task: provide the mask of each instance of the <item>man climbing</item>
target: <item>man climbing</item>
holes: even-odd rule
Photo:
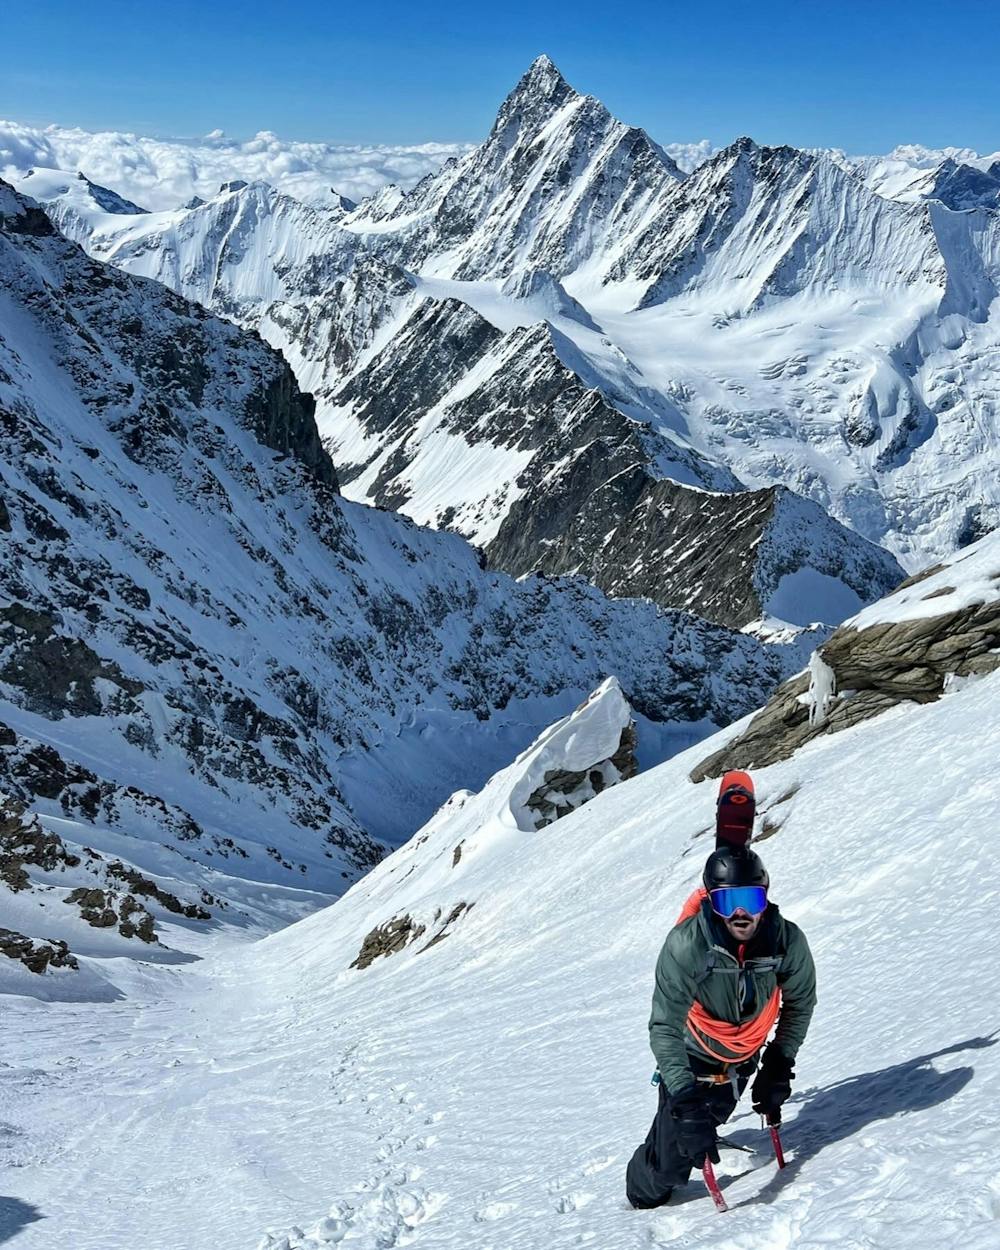
[[[666,939],[657,964],[649,1033],[660,1076],[658,1110],[645,1141],[634,1153],[627,1168],[626,1193],[633,1208],[653,1208],[667,1203],[674,1187],[687,1181],[693,1167],[702,1168],[706,1158],[718,1163],[717,1127],[728,1119],[755,1069],[769,1032],[778,1025],[772,1041],[767,1045],[751,1090],[753,1108],[775,1126],[780,1123],[782,1106],[790,1094],[794,1059],[806,1035],[816,1000],[814,964],[805,937],[796,925],[781,916],[776,905],[768,901],[769,876],[761,860],[749,847],[722,843],[705,864],[703,885],[686,903],[678,923]]]

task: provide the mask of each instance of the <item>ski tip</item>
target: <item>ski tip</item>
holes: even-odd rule
[[[720,778],[719,793],[720,798],[728,791],[732,789],[745,789],[752,797],[755,793],[753,780],[749,772],[738,770],[729,770]]]

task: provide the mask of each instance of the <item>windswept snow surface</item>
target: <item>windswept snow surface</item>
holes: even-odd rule
[[[340,1242],[364,1250],[404,1245],[444,1250],[682,1245],[687,1249],[904,1250],[996,1250],[1000,1205],[996,1158],[999,976],[993,949],[1000,888],[982,868],[983,813],[994,805],[1000,673],[923,706],[902,705],[877,719],[812,743],[788,761],[755,774],[761,810],[778,829],[761,845],[777,903],[807,932],[819,967],[819,1005],[800,1059],[783,1135],[790,1166],[778,1173],[756,1117],[742,1105],[724,1135],[751,1153],[726,1149],[719,1172],[731,1212],[720,1217],[695,1181],[659,1212],[635,1213],[623,1202],[623,1169],[655,1109],[646,1026],[655,957],[709,849],[715,784],[691,785],[687,772],[740,727],[598,797],[539,834],[517,829],[510,803],[543,742],[475,794],[458,794],[423,830],[330,908],[253,947],[186,969],[122,965],[123,1002],[97,1006],[8,1001],[0,1095],[10,1232],[15,1250],[254,1250],[314,1250]],[[362,971],[350,967],[368,930],[404,913],[439,924],[461,903],[472,904],[428,950],[428,935]]]

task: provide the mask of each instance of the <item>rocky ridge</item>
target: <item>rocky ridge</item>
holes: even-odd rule
[[[788,758],[800,747],[820,735],[839,732],[887,711],[903,701],[926,703],[1000,668],[1000,535],[991,534],[942,566],[935,566],[907,580],[890,597],[843,624],[817,651],[809,670],[785,682],[741,734],[692,770],[692,781],[717,776],[728,768],[760,768]]]
[[[600,389],[581,380],[586,371],[568,338],[548,323],[513,328],[505,334],[459,300],[423,299],[387,344],[329,401],[340,427],[355,433],[328,441],[347,489],[382,506],[407,510],[422,522],[452,528],[482,546],[492,566],[511,573],[581,574],[612,596],[641,596],[739,628],[765,615],[782,574],[807,569],[842,584],[850,610],[885,593],[903,577],[903,570],[887,553],[830,521],[820,507],[780,490],[742,491],[737,480],[669,430],[680,422],[674,409],[653,397],[617,389],[618,408]],[[837,623],[804,593],[801,605],[786,608],[788,621]],[[780,512],[796,512],[795,525],[780,524]],[[447,468],[457,459],[465,466],[462,475]]]

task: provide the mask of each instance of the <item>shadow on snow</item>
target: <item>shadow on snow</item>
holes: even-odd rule
[[[792,1097],[791,1102],[800,1105],[796,1118],[783,1125],[782,1138],[788,1160],[785,1170],[777,1171],[760,1192],[746,1203],[771,1202],[806,1162],[831,1145],[855,1135],[874,1122],[928,1109],[951,1099],[973,1079],[975,1069],[968,1065],[940,1073],[930,1065],[936,1059],[970,1050],[983,1049],[997,1044],[997,1034],[965,1041],[873,1072],[858,1074],[825,1087],[813,1087]],[[743,1130],[725,1135],[735,1147],[750,1147],[757,1151],[770,1149],[762,1130]]]
[[[0,1195],[0,1243],[10,1241],[27,1225],[45,1217],[36,1207],[19,1199]]]

